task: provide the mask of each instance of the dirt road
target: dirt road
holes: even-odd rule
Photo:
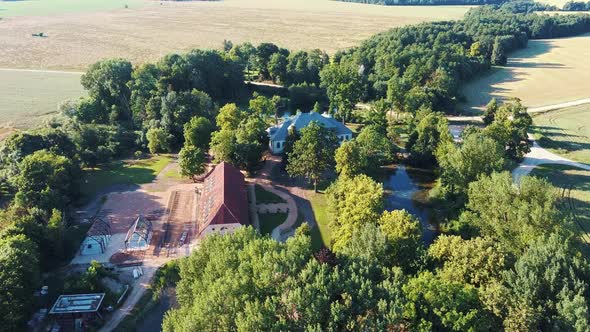
[[[513,170],[512,174],[514,182],[519,182],[522,177],[530,174],[535,167],[544,164],[557,164],[571,166],[583,169],[590,171],[590,165],[585,164],[573,161],[550,152],[542,147],[535,141],[533,137],[529,135],[529,139],[533,140],[533,145],[530,152],[525,157],[522,163],[518,167]]]

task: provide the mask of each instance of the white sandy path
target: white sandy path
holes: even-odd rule
[[[553,153],[543,148],[535,141],[533,137],[529,133],[529,139],[534,142],[531,150],[525,157],[519,166],[513,170],[512,174],[514,182],[519,182],[522,177],[530,174],[535,167],[545,164],[555,164],[571,166],[590,171],[590,165],[578,162],[576,162]],[[552,111],[568,107],[590,104],[590,98],[586,98],[568,102],[537,107],[528,109],[528,113],[539,113]],[[463,122],[464,121],[481,122],[482,118],[479,116],[454,116],[447,118],[451,121]]]
[[[590,171],[590,165],[585,164],[573,161],[550,152],[542,147],[535,141],[533,137],[529,135],[529,139],[533,140],[533,145],[530,152],[525,157],[519,166],[513,170],[512,174],[514,182],[519,182],[522,177],[530,174],[535,167],[545,164],[555,164],[571,166]]]

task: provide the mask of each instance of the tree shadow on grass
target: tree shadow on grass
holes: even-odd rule
[[[508,62],[506,66],[493,68],[463,84],[462,90],[468,100],[459,107],[468,113],[481,113],[489,101],[493,98],[500,100],[505,99],[507,95],[510,95],[512,90],[498,86],[506,83],[519,82],[525,79],[530,75],[518,69],[527,68],[554,69],[563,69],[567,67],[559,63],[537,62],[533,60],[540,55],[547,53],[558,47],[553,40],[538,40],[531,42],[532,46],[516,51],[508,55]]]

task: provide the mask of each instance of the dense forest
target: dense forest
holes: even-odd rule
[[[420,5],[466,5],[486,5],[501,4],[507,0],[339,0],[337,1],[350,2],[360,3],[367,4],[371,4],[392,6],[409,5],[415,6]]]
[[[286,110],[329,111],[344,122],[354,120],[367,125],[355,140],[338,148],[332,134],[315,125],[287,143],[286,170],[292,176],[304,176],[315,182],[324,171],[333,170],[341,175],[328,192],[338,238],[332,247],[313,253],[305,227],[285,245],[245,230],[224,238],[211,237],[190,259],[181,264],[181,308],[167,317],[166,330],[259,329],[354,330],[372,329],[449,330],[588,330],[588,267],[559,210],[555,190],[542,180],[526,179],[515,189],[506,170],[529,150],[526,134],[532,121],[518,101],[488,105],[485,128],[468,128],[459,147],[451,141],[445,115],[456,112],[456,103],[461,100],[459,85],[494,65],[503,65],[510,51],[526,46],[528,39],[563,37],[590,31],[590,15],[550,16],[531,14],[519,7],[471,9],[462,21],[429,23],[394,29],[374,36],[358,47],[335,54],[331,59],[321,50],[289,51],[271,43],[234,45],[225,41],[222,50],[199,50],[166,56],[158,61],[135,66],[125,59],[106,59],[91,66],[81,80],[88,97],[61,104],[60,114],[41,128],[16,133],[3,142],[0,152],[1,175],[5,206],[0,216],[0,325],[9,331],[21,330],[35,307],[32,294],[40,285],[40,274],[68,261],[80,244],[72,242],[83,171],[115,160],[145,153],[178,152],[185,177],[199,174],[208,151],[215,162],[224,161],[253,172],[267,146],[266,128]],[[427,249],[421,244],[419,224],[408,213],[384,213],[380,184],[371,178],[380,166],[391,161],[400,131],[408,135],[409,163],[434,168],[441,175],[431,198],[442,206],[440,218],[445,235]],[[254,93],[244,79],[276,82],[286,87],[275,94]],[[83,279],[67,281],[76,290],[93,289],[99,267],[93,267]],[[360,115],[353,110],[358,101],[372,102],[372,109]],[[406,121],[394,122],[387,117],[389,110],[408,115]]]
[[[564,11],[590,11],[590,2],[583,2],[569,1],[564,5],[563,10]]]

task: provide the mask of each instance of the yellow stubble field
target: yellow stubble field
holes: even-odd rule
[[[527,48],[510,54],[508,64],[504,67],[494,68],[489,72],[465,85],[462,92],[467,98],[466,104],[462,106],[463,110],[474,113],[480,112],[488,101],[493,97],[500,99],[515,97],[521,98],[524,105],[532,108],[563,103],[581,99],[590,98],[590,34],[567,38],[544,40],[531,40]]]
[[[225,0],[221,1],[194,1],[190,2],[146,1],[143,6],[90,12],[67,13],[44,16],[30,16],[8,17],[0,21],[0,68],[32,68],[82,70],[92,63],[103,58],[122,57],[138,62],[150,61],[172,52],[181,52],[196,48],[219,48],[225,38],[236,43],[248,41],[253,43],[273,42],[290,49],[307,49],[318,48],[331,52],[357,45],[363,40],[378,32],[394,27],[428,21],[460,19],[469,8],[464,6],[402,7],[390,7],[322,0]],[[43,32],[46,38],[33,37],[32,33]]]

